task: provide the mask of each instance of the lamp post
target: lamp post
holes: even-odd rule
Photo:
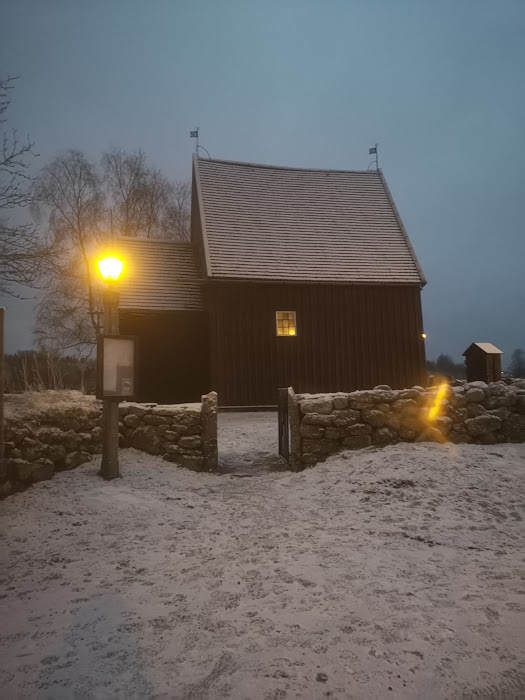
[[[2,466],[4,455],[4,322],[5,308],[0,306],[0,469]]]
[[[118,457],[118,445],[119,399],[104,396],[103,402],[102,431],[102,445],[101,475],[108,480],[116,478],[120,476]],[[104,318],[104,335],[119,336],[119,318],[118,314],[119,296],[116,284],[121,274],[123,266],[123,260],[115,255],[108,255],[100,258],[97,262],[101,277],[108,284],[103,294]]]

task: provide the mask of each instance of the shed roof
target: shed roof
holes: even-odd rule
[[[479,348],[488,354],[504,354],[503,351],[499,349],[491,343],[478,342],[480,343],[472,343],[463,354],[464,355],[474,346]]]
[[[203,159],[194,156],[194,169],[201,219],[208,264],[207,275],[213,278],[378,284],[425,284],[425,279],[381,171],[348,171],[310,170],[217,160]]]
[[[193,244],[165,240],[130,238],[120,238],[118,242],[119,249],[125,257],[126,265],[126,272],[120,284],[120,299],[119,308],[126,310],[144,310],[163,311],[167,310],[196,311],[203,309],[202,288],[203,280],[199,278],[194,252]]]

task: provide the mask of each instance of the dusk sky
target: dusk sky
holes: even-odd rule
[[[0,72],[19,76],[9,114],[10,125],[30,134],[40,154],[39,167],[67,148],[81,149],[95,161],[109,145],[143,149],[152,162],[173,179],[190,179],[193,145],[188,131],[200,125],[201,143],[216,158],[310,168],[366,169],[371,161],[367,149],[378,141],[380,162],[428,281],[422,295],[428,359],[447,352],[457,360],[472,341],[490,341],[505,351],[505,365],[513,349],[525,346],[525,200],[523,180],[525,144],[525,2],[521,0],[184,0],[0,0]],[[32,303],[0,299],[6,307],[6,352],[32,347]]]

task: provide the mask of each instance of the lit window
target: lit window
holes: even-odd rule
[[[296,336],[296,316],[295,311],[276,311],[276,332],[278,336]]]

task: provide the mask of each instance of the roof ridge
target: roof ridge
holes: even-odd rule
[[[210,158],[205,158],[198,156],[198,161],[204,163],[208,162],[242,166],[247,167],[251,167],[291,171],[299,171],[311,173],[319,172],[323,173],[338,173],[361,174],[365,174],[369,175],[378,174],[382,170],[352,170],[340,169],[318,168],[309,168],[290,166],[277,165],[238,161],[234,161],[222,159]]]

